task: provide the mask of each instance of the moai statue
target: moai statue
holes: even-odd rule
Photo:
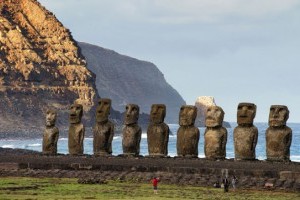
[[[169,129],[168,125],[164,123],[164,119],[166,115],[166,106],[163,104],[153,104],[151,108],[150,119],[150,123],[147,130],[148,151],[150,156],[167,156],[168,152]]]
[[[266,131],[266,148],[267,160],[274,161],[290,161],[290,148],[292,140],[292,131],[290,127],[286,126],[286,123],[289,117],[289,111],[287,107],[288,106],[280,105],[272,105],[270,109],[269,118],[269,127]]]
[[[196,106],[185,105],[187,106],[181,106],[179,117],[179,124],[180,126],[177,132],[177,152],[178,156],[194,157],[198,157],[198,145],[200,134],[199,129],[196,127],[194,125],[197,113],[197,109]]]
[[[83,106],[79,104],[72,104],[70,108],[69,121],[70,123],[68,136],[68,140],[69,154],[74,155],[76,155],[83,154],[84,148],[83,142],[85,133],[85,128],[83,124],[82,125],[81,120],[83,113]]]
[[[238,105],[237,116],[237,121],[238,125],[234,130],[234,139],[235,159],[238,160],[252,160],[256,159],[256,155],[255,150],[257,142],[258,134],[258,130],[253,124],[254,119],[256,114],[256,105],[252,103],[241,103]]]
[[[108,119],[110,113],[111,105],[111,99],[104,99],[104,98],[99,100],[98,105],[96,109],[96,123],[94,127],[93,128],[93,150],[95,155],[111,155],[112,153],[112,142],[114,134],[114,124],[109,120]]]
[[[205,134],[205,145],[204,149],[206,158],[209,159],[225,159],[226,155],[227,132],[227,129],[223,127],[222,126],[224,115],[225,114],[222,108],[218,106],[211,106],[207,108],[205,123],[206,127]]]
[[[139,110],[139,106],[135,104],[127,104],[126,107],[125,117],[124,121],[123,136],[122,144],[123,150],[123,155],[130,156],[138,156],[140,152],[140,143],[142,131],[139,125],[138,126]]]
[[[43,135],[43,147],[42,145],[43,150],[43,154],[57,154],[57,144],[59,135],[59,131],[57,127],[55,127],[55,124],[57,115],[56,111],[52,110],[48,110],[46,113],[46,128]]]

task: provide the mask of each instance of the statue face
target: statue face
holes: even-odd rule
[[[222,126],[223,121],[224,117],[224,113],[225,114],[222,108],[218,106],[209,106],[206,113],[206,119],[205,121],[206,127],[213,127]]]
[[[69,120],[71,124],[77,124],[81,122],[81,120],[83,113],[83,106],[80,104],[73,104],[72,106],[71,104],[70,111]]]
[[[139,114],[139,106],[135,104],[127,104],[126,106],[125,119],[124,123],[125,125],[136,124],[138,120]]]
[[[237,121],[238,125],[253,125],[253,121],[255,117],[256,113],[256,105],[251,103],[241,103],[238,105],[237,116]]]
[[[196,106],[182,106],[180,110],[179,119],[179,125],[182,126],[187,126],[194,125],[195,120],[197,115],[197,110]]]
[[[150,119],[151,122],[153,123],[160,124],[158,123],[163,123],[164,121],[164,120],[166,113],[166,106],[163,104],[153,104],[151,108]]]
[[[46,126],[49,127],[53,127],[55,125],[56,119],[57,114],[56,113],[54,110],[48,110],[46,113]]]
[[[111,105],[111,100],[109,99],[100,99],[98,103],[98,105],[96,109],[96,121],[99,123],[107,122],[108,121],[108,117],[110,113]]]
[[[287,107],[288,106],[280,105],[273,105],[270,107],[269,120],[269,126],[270,126],[274,127],[285,126],[287,121],[289,117],[289,111]]]

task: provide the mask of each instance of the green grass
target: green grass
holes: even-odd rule
[[[153,194],[151,183],[142,183],[110,181],[106,184],[99,185],[95,184],[78,184],[76,179],[43,178],[23,178],[9,177],[0,179],[0,200],[9,199],[22,199],[26,200],[33,199],[84,199],[128,199],[149,200],[160,199],[164,200],[171,199],[207,199],[242,200],[259,199],[272,200],[289,199],[293,200],[300,199],[300,194],[298,193],[279,192],[269,191],[241,190],[234,191],[230,190],[229,193],[224,193],[222,189],[200,187],[182,186],[159,184],[159,190],[157,195]]]

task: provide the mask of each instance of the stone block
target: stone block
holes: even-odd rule
[[[19,164],[17,163],[10,163],[6,162],[4,163],[0,163],[0,170],[3,169],[8,170],[19,169]]]
[[[280,179],[292,179],[290,180],[300,179],[300,172],[284,171],[280,171],[279,173]]]
[[[295,182],[294,185],[294,190],[300,192],[300,182]]]
[[[274,185],[276,187],[282,187],[285,181],[286,180],[280,179],[276,180],[276,181]]]
[[[291,180],[289,180],[285,181],[285,183],[283,184],[283,188],[289,189],[293,188],[295,181]]]
[[[33,169],[40,169],[47,170],[52,169],[52,164],[50,163],[28,163],[28,168]]]

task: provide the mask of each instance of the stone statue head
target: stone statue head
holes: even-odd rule
[[[238,125],[253,125],[253,123],[256,113],[256,105],[252,103],[239,103],[237,113],[237,121]]]
[[[207,108],[206,115],[205,123],[206,127],[213,127],[222,126],[223,121],[224,117],[224,113],[225,114],[222,108],[218,106],[211,106]]]
[[[125,118],[124,123],[125,125],[136,124],[138,122],[139,114],[139,106],[135,104],[128,104],[126,105]]]
[[[182,126],[187,126],[194,125],[197,114],[197,107],[195,106],[190,105],[186,105],[181,107],[179,115],[179,125]]]
[[[269,126],[274,127],[285,126],[287,121],[289,117],[289,111],[287,107],[288,106],[280,105],[273,105],[270,107],[269,120]]]
[[[166,106],[163,104],[153,104],[151,108],[150,116],[150,120],[151,122],[156,124],[163,123],[164,121],[164,119],[166,115]]]
[[[57,115],[56,111],[49,109],[51,110],[47,110],[46,115],[46,125],[47,127],[51,127],[55,126],[56,119]]]
[[[83,106],[80,104],[76,104],[76,103],[72,105],[71,104],[69,118],[69,122],[72,124],[77,124],[81,122],[81,120],[83,113]]]
[[[96,121],[99,123],[104,123],[108,121],[109,113],[110,115],[111,103],[111,99],[110,99],[103,98],[98,101],[98,105],[96,109]]]

